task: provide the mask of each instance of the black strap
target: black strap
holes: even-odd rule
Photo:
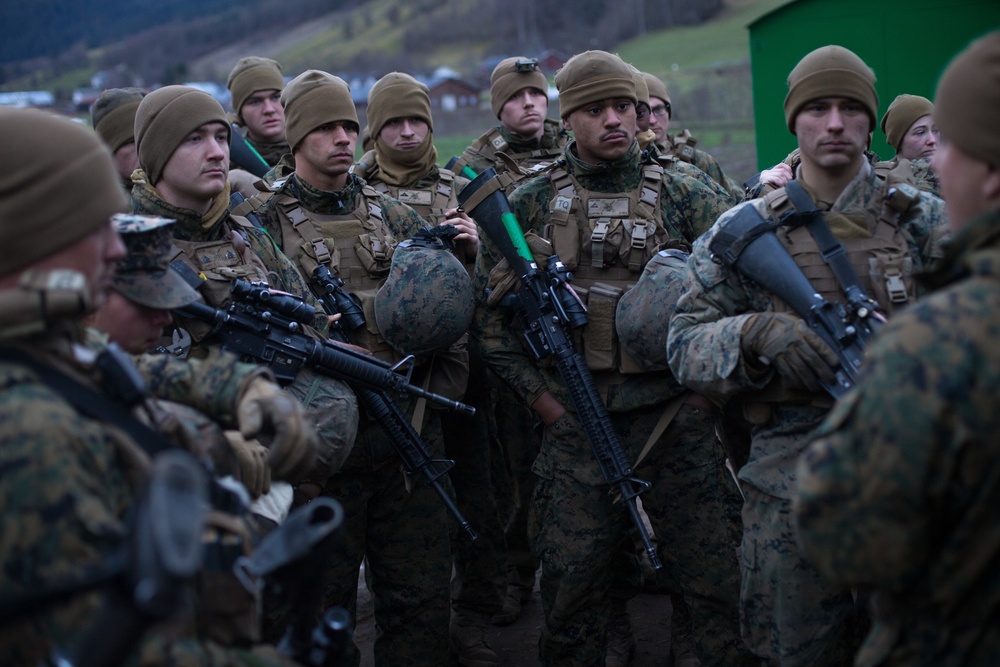
[[[174,445],[164,436],[135,418],[124,405],[113,400],[103,393],[85,385],[61,371],[45,364],[18,349],[0,346],[0,361],[25,366],[35,372],[45,384],[58,393],[82,415],[114,425],[126,433],[152,457],[158,453],[167,449],[173,449]]]
[[[785,189],[796,211],[797,216],[801,216],[800,224],[804,224],[818,246],[823,260],[830,268],[845,294],[866,294],[856,273],[850,264],[844,247],[834,236],[820,210],[800,183],[796,180],[792,180],[785,184]]]
[[[745,248],[756,239],[766,233],[774,231],[777,225],[773,222],[763,217],[753,204],[747,204],[718,229],[709,245],[709,250],[715,258],[729,266],[735,265]]]

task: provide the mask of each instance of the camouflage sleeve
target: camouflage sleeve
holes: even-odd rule
[[[548,388],[545,379],[524,347],[506,312],[500,307],[486,306],[486,289],[492,269],[504,258],[487,234],[483,233],[480,238],[480,244],[475,266],[474,285],[479,303],[471,326],[471,335],[480,345],[486,363],[529,405]],[[540,177],[527,182],[510,195],[511,206],[524,231],[535,228],[539,233],[544,223],[542,215],[552,194],[546,177]],[[546,201],[544,209],[537,202]],[[533,221],[528,226],[525,221]]]
[[[700,169],[706,173],[728,193],[733,198],[739,202],[744,196],[743,186],[727,176],[726,176],[721,166],[713,156],[703,150],[695,148],[695,165]]]
[[[428,227],[427,222],[423,220],[417,212],[408,205],[384,194],[379,194],[377,200],[378,204],[382,211],[383,219],[398,243],[412,237],[418,232]]]
[[[926,192],[921,192],[919,200],[911,207],[903,221],[902,226],[910,234],[917,246],[914,250],[916,256],[920,258],[922,266],[925,269],[936,260],[940,259],[944,253],[944,245],[950,234],[947,212],[944,202],[933,195]]]
[[[147,354],[137,357],[136,364],[154,396],[161,399],[184,404],[206,414],[225,428],[235,427],[235,411],[238,399],[247,382],[256,377],[265,377],[273,380],[273,375],[266,366],[238,362],[236,356],[213,347],[208,358],[181,360],[166,354]]]
[[[709,251],[709,244],[720,224],[734,215],[739,206],[724,214],[715,226],[694,243],[685,278],[684,289],[669,325],[667,352],[670,367],[679,381],[697,392],[723,399],[739,391],[762,388],[771,377],[747,370],[741,351],[741,332],[751,313],[769,309],[765,295],[751,293],[742,277],[728,267],[714,261]]]
[[[690,175],[676,171],[669,171],[664,173],[664,181],[660,201],[663,220],[672,237],[684,239],[691,243],[709,229],[720,216],[736,204],[737,200],[730,196],[719,187],[709,186]]]
[[[927,551],[943,539],[930,531],[934,525],[960,531],[962,519],[976,517],[977,487],[990,475],[996,474],[995,449],[969,447],[970,434],[996,432],[998,418],[993,400],[998,390],[995,344],[988,326],[963,326],[963,322],[983,322],[983,302],[964,299],[953,291],[931,296],[891,319],[868,350],[864,374],[857,387],[834,406],[799,461],[795,514],[800,543],[821,572],[839,582],[895,589],[916,577],[928,560],[950,558],[947,553]],[[961,516],[944,517],[940,513],[954,501],[954,493],[961,493]]]

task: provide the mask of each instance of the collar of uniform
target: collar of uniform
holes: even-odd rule
[[[518,153],[546,149],[558,149],[569,140],[569,135],[558,122],[551,119],[545,119],[543,127],[543,134],[538,140],[526,139],[512,133],[504,126],[499,126],[499,132],[501,136],[507,143],[509,147],[503,152],[512,153]]]
[[[228,218],[228,207],[222,204],[228,203],[228,184],[226,191],[218,196],[215,204],[209,214],[204,216],[192,210],[175,206],[165,201],[155,188],[146,181],[134,182],[132,193],[134,213],[157,216],[177,220],[173,230],[174,238],[187,241],[214,241],[222,237],[223,224]]]
[[[630,191],[638,187],[642,179],[642,152],[635,140],[627,153],[616,161],[597,164],[586,163],[579,159],[574,151],[575,141],[567,145],[564,153],[567,163],[567,170],[585,189],[596,192],[621,192]]]
[[[288,181],[286,185],[302,207],[311,212],[323,215],[341,215],[354,210],[356,198],[360,193],[363,183],[353,174],[348,174],[347,184],[340,190],[331,192],[322,190],[313,186],[296,175]]]

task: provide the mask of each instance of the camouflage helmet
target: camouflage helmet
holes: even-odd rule
[[[445,349],[460,339],[467,331],[471,323],[475,305],[471,280],[465,268],[444,243],[426,243],[418,237],[400,243],[393,254],[389,275],[374,297],[374,311],[377,328],[384,339],[397,353],[418,355]]]
[[[616,329],[623,351],[628,354],[643,371],[659,371],[668,369],[666,350],[668,325],[676,303],[684,290],[683,286],[688,256],[687,252],[675,249],[667,249],[659,252],[648,262],[638,282],[620,298],[616,312]]]
[[[174,220],[155,216],[128,214],[117,214],[112,217],[113,226],[120,235],[127,249],[126,257],[117,265],[112,284],[114,290],[131,301],[150,308],[166,310],[177,308],[198,300],[199,294],[180,277],[169,265],[174,249],[172,244]]]

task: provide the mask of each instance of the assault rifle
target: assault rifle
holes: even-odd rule
[[[277,598],[291,609],[291,619],[277,649],[306,667],[333,667],[341,664],[352,634],[350,614],[339,606],[327,610],[317,624],[315,617],[323,599],[324,588],[316,582],[322,582],[329,567],[344,513],[341,505],[333,499],[320,497],[294,511],[274,530],[265,537],[249,556],[239,557],[233,571],[248,590],[253,591],[263,583],[272,588]]]
[[[117,667],[125,663],[149,627],[181,610],[189,590],[188,584],[202,567],[203,552],[201,539],[207,502],[207,478],[202,467],[189,453],[170,449],[155,456],[146,488],[126,521],[127,533],[121,546],[102,563],[78,578],[61,582],[21,598],[8,598],[0,608],[0,625],[26,618],[81,594],[100,588],[104,590],[104,601],[89,630],[74,648],[53,653],[46,664],[62,667]]]
[[[549,256],[545,271],[537,267],[519,224],[510,207],[494,169],[488,168],[459,193],[458,200],[499,249],[522,282],[512,306],[523,314],[526,325],[523,338],[536,360],[553,357],[605,480],[621,497],[642,540],[647,557],[655,569],[661,569],[662,565],[638,511],[636,498],[651,485],[633,476],[633,470],[584,358],[575,348],[570,330],[587,324],[586,309],[570,286],[571,275],[556,255]]]
[[[847,304],[827,301],[820,296],[774,233],[779,223],[764,219],[753,205],[745,205],[716,232],[709,247],[714,257],[783,299],[838,355],[841,361],[832,384],[824,384],[824,388],[836,399],[845,394],[856,382],[867,344],[874,335],[879,324],[884,321],[879,304],[865,294],[849,267],[844,271],[852,275],[842,281]]]
[[[232,300],[228,309],[222,310],[197,302],[174,310],[178,315],[211,323],[224,348],[244,358],[267,364],[283,385],[292,382],[303,365],[348,383],[371,414],[386,431],[408,473],[421,472],[471,539],[476,540],[476,534],[438,481],[454,462],[434,460],[427,448],[391,397],[392,392],[405,393],[426,399],[430,403],[472,416],[476,410],[472,407],[426,390],[410,383],[414,359],[409,355],[394,366],[371,356],[309,334],[302,323],[313,321],[316,311],[302,299],[290,294],[270,290],[265,284],[235,280],[231,288]],[[343,343],[348,342],[346,336],[341,337],[335,326],[333,330]]]
[[[454,461],[449,459],[434,459],[428,448],[391,396],[383,392],[357,388],[355,392],[364,407],[378,422],[385,431],[400,457],[408,474],[420,472],[442,500],[449,511],[473,542],[478,536],[438,480],[454,466]],[[312,277],[318,289],[314,290],[328,315],[342,314],[340,320],[331,324],[330,338],[339,342],[350,343],[348,329],[354,330],[364,325],[364,315],[359,304],[344,288],[344,281],[323,265],[314,268]],[[415,242],[427,245],[437,242],[444,243],[458,233],[452,225],[446,225],[432,230],[423,230],[424,234],[417,237]]]

